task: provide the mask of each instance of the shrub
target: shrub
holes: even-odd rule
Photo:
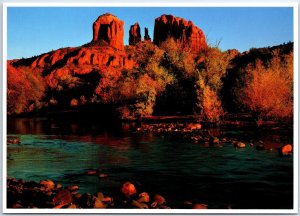
[[[19,114],[25,112],[30,112],[36,109],[36,108],[40,108],[41,103],[40,102],[44,95],[45,87],[43,80],[38,72],[34,71],[27,67],[22,67],[14,68],[9,62],[7,65],[7,110],[8,114]]]
[[[249,64],[245,71],[246,74],[244,82],[244,88],[240,92],[239,97],[239,101],[260,118],[275,118],[279,119],[292,118],[293,114],[293,53],[286,55],[281,59],[278,52],[274,52],[271,60],[265,65],[263,64],[261,60],[257,60],[254,64]]]

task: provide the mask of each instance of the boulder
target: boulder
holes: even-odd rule
[[[130,182],[125,182],[122,186],[121,192],[125,195],[123,196],[129,197],[135,194],[137,193],[135,192],[137,192],[135,187],[134,184],[133,184]]]
[[[68,190],[60,190],[62,191],[58,191],[56,195],[53,199],[53,202],[55,206],[60,205],[67,205],[72,203],[73,202],[73,198],[71,192]]]
[[[43,189],[48,190],[53,190],[55,187],[55,183],[51,180],[47,179],[49,180],[42,180],[40,181],[40,185]]]
[[[68,190],[73,194],[77,194],[79,189],[80,188],[76,185],[70,185],[72,186],[67,186],[66,189]]]
[[[164,197],[158,194],[155,194],[154,198],[154,202],[156,202],[158,206],[162,205],[166,203],[166,201]]]
[[[94,201],[93,208],[106,208],[106,206],[101,200],[96,197],[93,197]]]
[[[155,19],[154,33],[154,37],[153,42],[158,46],[164,41],[170,37],[181,44],[185,48],[189,48],[192,53],[199,54],[203,52],[207,49],[207,45],[205,35],[201,29],[194,25],[192,21],[188,21],[182,18],[176,17],[172,15],[163,15]]]
[[[287,144],[282,146],[279,148],[279,153],[281,156],[285,156],[290,155],[292,154],[293,148],[291,144]]]
[[[138,23],[133,24],[135,25],[131,25],[129,32],[129,45],[134,45],[140,42],[141,40],[141,38],[140,27]]]
[[[118,49],[123,50],[124,48],[124,21],[120,20],[115,16],[109,13],[107,13],[98,17],[98,18],[93,24],[93,41],[95,42],[99,41],[103,41],[107,43],[111,46]]]
[[[141,203],[148,203],[150,199],[148,193],[147,192],[143,192],[139,194],[139,199],[137,201]]]

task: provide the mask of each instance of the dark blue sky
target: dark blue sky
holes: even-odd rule
[[[154,19],[163,14],[170,14],[190,20],[204,31],[208,44],[215,45],[217,41],[220,41],[220,49],[225,50],[235,48],[242,52],[254,47],[262,47],[276,45],[290,41],[293,41],[293,7],[226,7],[222,8],[212,7],[179,8],[163,7],[156,8],[138,7],[134,8],[126,7],[92,7],[76,7],[33,7],[22,8],[14,7],[9,7],[7,11],[7,33],[8,59],[12,59],[24,57],[29,57],[60,48],[65,47],[79,46],[92,40],[92,25],[99,15],[108,12],[112,13],[125,22],[125,27],[124,43],[128,45],[128,33],[130,25],[139,22],[142,32],[142,37],[144,27],[148,27],[150,36],[153,40]]]

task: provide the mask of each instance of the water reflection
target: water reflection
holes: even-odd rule
[[[279,157],[276,151],[257,151],[253,148],[249,147],[248,143],[261,141],[270,147],[275,148],[283,143],[292,142],[292,135],[286,130],[265,130],[259,131],[254,128],[250,128],[235,130],[225,128],[213,129],[208,131],[211,135],[232,138],[247,143],[247,149],[235,149],[229,142],[217,147],[207,146],[170,137],[157,137],[152,134],[140,135],[134,133],[135,127],[140,126],[133,123],[108,123],[100,124],[96,122],[70,122],[47,119],[14,119],[8,121],[8,133],[20,136],[21,145],[7,145],[8,161],[8,176],[37,181],[50,178],[64,185],[78,184],[81,192],[93,192],[100,191],[110,194],[117,190],[124,181],[131,181],[138,182],[147,190],[164,195],[171,205],[180,207],[183,202],[187,200],[194,202],[208,203],[212,208],[225,208],[229,205],[233,208],[292,208],[293,190],[293,157]],[[107,179],[100,179],[96,176],[85,175],[88,170],[100,170],[109,176]]]

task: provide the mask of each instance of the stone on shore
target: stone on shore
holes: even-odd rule
[[[42,180],[41,179],[40,184],[43,189],[50,191],[48,190],[53,190],[55,187],[55,183],[51,180],[47,179],[49,180]]]
[[[72,203],[73,202],[73,198],[71,192],[68,190],[64,190],[66,189],[59,191],[58,191],[56,195],[53,199],[54,206],[55,205],[67,205]]]

